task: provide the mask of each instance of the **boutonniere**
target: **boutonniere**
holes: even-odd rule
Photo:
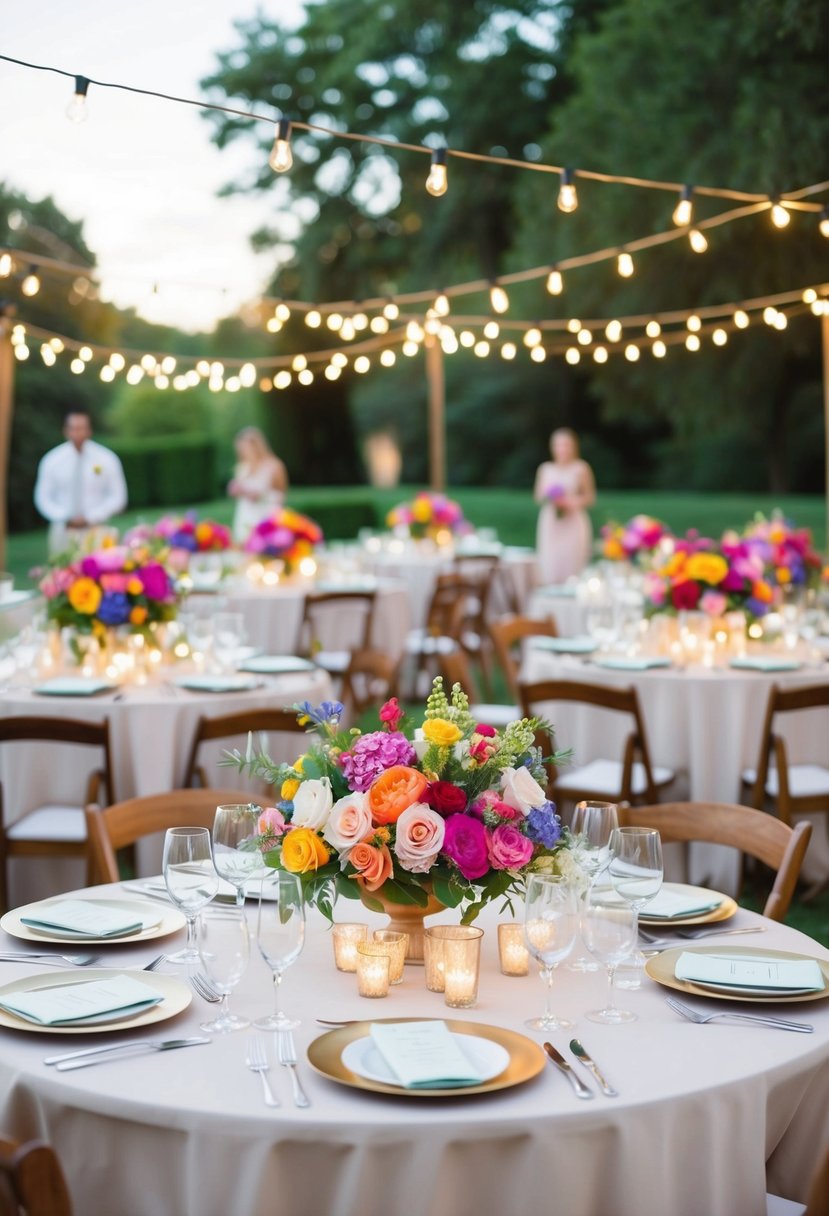
[[[103,472],[102,466],[98,465],[94,465],[92,470],[94,474],[99,475]]]

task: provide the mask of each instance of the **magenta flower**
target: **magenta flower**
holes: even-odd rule
[[[455,864],[463,876],[470,881],[483,877],[489,868],[489,854],[487,844],[488,833],[484,825],[479,819],[463,814],[455,814],[447,818],[442,854]]]
[[[410,741],[400,732],[377,731],[368,733],[357,738],[349,751],[341,754],[339,762],[351,790],[355,792],[366,792],[381,773],[394,766],[412,766],[416,761],[416,753]]]
[[[148,564],[135,572],[136,576],[142,583],[144,594],[148,599],[159,600],[165,600],[171,596],[172,590],[169,578],[163,566],[157,562]]]
[[[404,714],[396,697],[392,697],[382,705],[379,711],[379,717],[388,731],[395,732]]]
[[[532,856],[534,847],[532,842],[510,823],[498,825],[492,832],[487,843],[489,858],[494,869],[519,869],[529,862]]]

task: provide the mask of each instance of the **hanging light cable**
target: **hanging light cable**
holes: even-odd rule
[[[426,189],[432,196],[439,197],[446,193],[448,186],[448,179],[446,162],[447,150],[444,146],[433,150],[431,158],[431,167],[426,182]]]
[[[293,164],[293,158],[290,141],[291,137],[291,123],[289,119],[283,117],[278,120],[275,130],[275,140],[267,162],[275,172],[285,172],[290,170]]]
[[[86,120],[88,113],[86,97],[90,81],[85,76],[75,75],[75,88],[73,96],[67,106],[65,113],[67,118],[74,123],[78,124]]]

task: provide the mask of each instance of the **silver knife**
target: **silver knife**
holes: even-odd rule
[[[588,1054],[578,1039],[573,1038],[570,1043],[570,1050],[591,1073],[606,1097],[614,1097],[619,1096],[617,1091],[608,1083],[596,1064]]]
[[[571,1066],[550,1042],[544,1042],[543,1047],[549,1057],[564,1074],[568,1079],[573,1087],[577,1096],[582,1099],[591,1099],[595,1096],[592,1090],[584,1084],[574,1071]]]
[[[125,1042],[47,1057],[42,1061],[48,1065],[55,1065],[59,1071],[63,1071],[105,1061],[122,1052],[137,1054],[175,1049],[181,1047],[206,1044],[212,1042],[208,1037],[195,1037],[166,1040],[141,1040]]]

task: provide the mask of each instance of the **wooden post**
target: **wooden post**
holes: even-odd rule
[[[824,549],[829,549],[829,313],[827,304],[824,300],[824,310],[821,318],[822,338],[823,368],[824,422],[825,430],[825,485],[827,526]]]
[[[9,456],[14,398],[14,354],[11,342],[12,319],[0,312],[0,569],[5,569],[8,522],[7,508]]]
[[[428,395],[429,469],[429,479],[431,490],[442,491],[446,489],[446,433],[445,410],[445,382],[442,347],[435,336],[427,334],[425,342]]]

